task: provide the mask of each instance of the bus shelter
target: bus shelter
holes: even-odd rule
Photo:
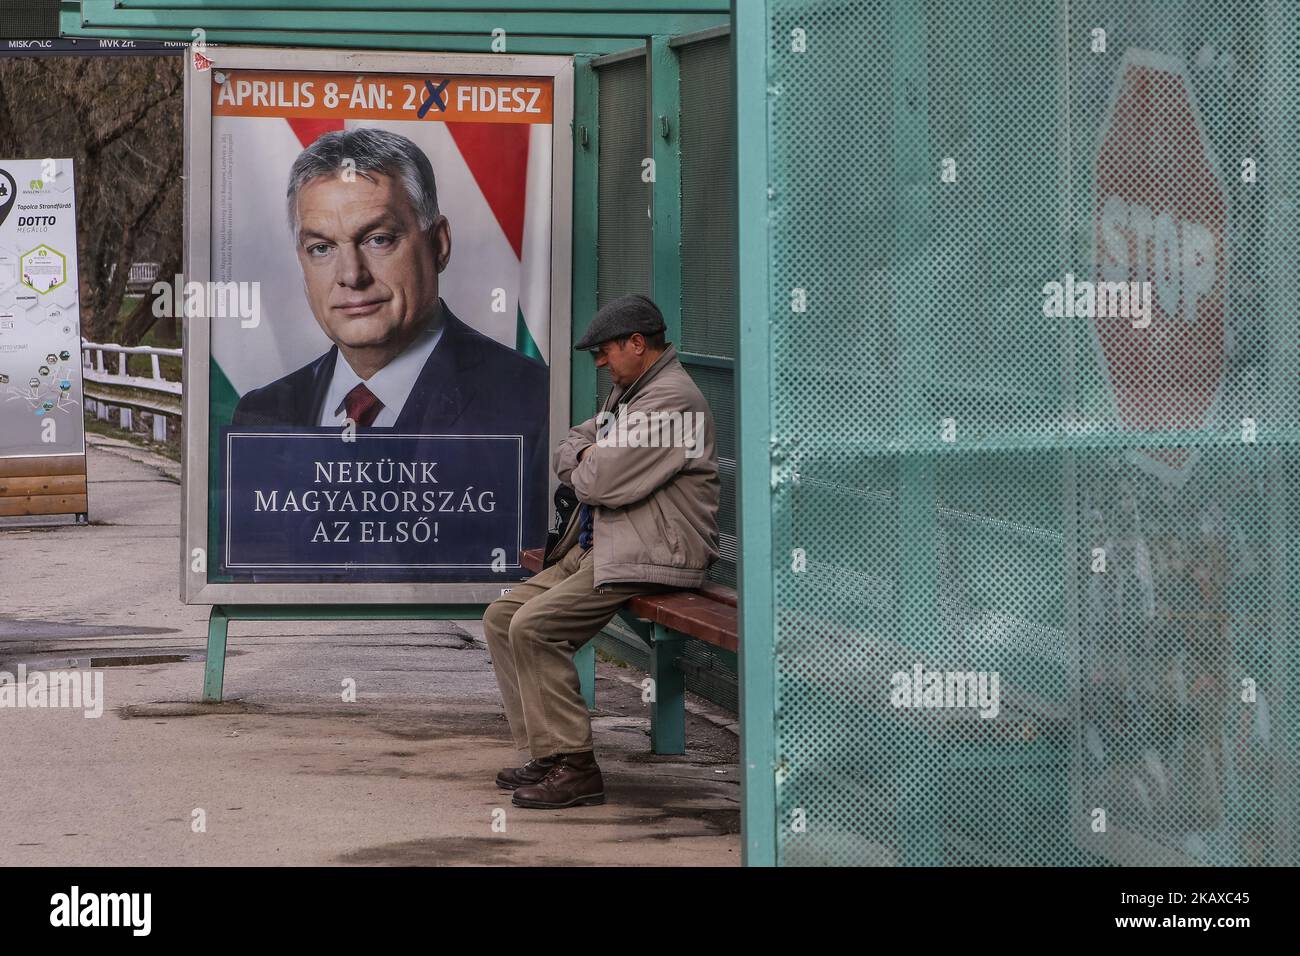
[[[358,1],[85,0],[61,4],[64,36],[273,47],[572,57],[570,333],[577,336],[600,303],[633,290],[651,295],[717,419],[723,475],[723,556],[712,576],[740,593],[740,656],[689,647],[692,689],[741,704],[745,851],[748,864],[1287,865],[1296,864],[1296,560],[1297,170],[1290,156],[1300,136],[1300,10],[1279,2],[1036,0],[1018,5],[944,0],[719,0],[514,4],[393,0],[379,12]],[[609,384],[577,360],[567,369],[569,420],[589,418]]]

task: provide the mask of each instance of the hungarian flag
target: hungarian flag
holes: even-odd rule
[[[549,365],[549,337],[552,128],[551,123],[427,122],[215,115],[213,143],[213,280],[261,281],[262,325],[235,335],[213,334],[213,358],[237,395],[311,362],[331,345],[310,314],[286,212],[288,170],[299,153],[323,134],[338,129],[364,126],[392,130],[412,140],[428,154],[436,177],[439,211],[449,219],[452,247],[449,264],[439,277],[440,293],[455,314],[473,328]]]

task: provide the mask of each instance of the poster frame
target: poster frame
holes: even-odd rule
[[[210,68],[196,69],[196,56],[186,56],[184,96],[184,280],[205,283],[211,280],[212,72],[224,69],[338,73],[344,75],[417,73],[544,77],[553,81],[552,147],[549,449],[568,432],[570,421],[572,207],[573,195],[573,58],[569,56],[406,52],[222,46],[202,50]],[[450,583],[416,582],[209,582],[208,569],[216,565],[208,552],[211,324],[207,317],[192,317],[183,321],[184,375],[184,412],[180,552],[180,599],[187,604],[289,605],[482,604],[492,601],[517,582],[497,580]],[[557,482],[549,475],[548,502]]]

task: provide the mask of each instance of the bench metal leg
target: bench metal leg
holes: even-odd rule
[[[595,685],[596,657],[595,653],[596,641],[594,637],[585,643],[574,654],[573,662],[578,673],[581,692],[590,711],[596,708],[595,694]]]
[[[355,604],[338,606],[322,605],[215,605],[211,608],[202,700],[209,703],[221,702],[222,698],[228,624],[230,620],[261,621],[346,621],[471,620],[481,618],[485,609],[482,604],[438,605],[376,605]],[[587,671],[594,676],[594,646]],[[588,681],[594,688],[594,678]]]
[[[650,675],[653,681],[653,697],[651,703],[651,740],[653,753],[680,755],[685,753],[685,673],[674,663],[681,655],[685,636],[654,623],[652,629],[652,640],[650,660]]]
[[[222,701],[226,649],[229,619],[223,607],[214,604],[211,609],[208,630],[208,639],[202,699],[206,703],[218,703]]]

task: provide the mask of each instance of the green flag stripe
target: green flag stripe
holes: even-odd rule
[[[527,356],[544,362],[542,355],[527,326],[521,308],[517,308],[516,350]]]

